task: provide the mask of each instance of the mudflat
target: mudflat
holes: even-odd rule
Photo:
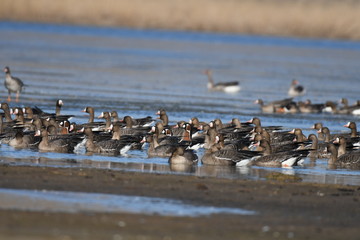
[[[304,183],[299,178],[276,173],[269,175],[267,181],[259,181],[178,175],[117,171],[109,169],[79,168],[60,168],[25,166],[15,166],[3,163],[0,167],[0,188],[49,190],[111,194],[168,198],[195,205],[238,208],[255,211],[255,215],[218,214],[198,217],[183,217],[122,213],[90,213],[86,212],[72,213],[23,211],[14,209],[0,209],[0,237],[4,239],[166,239],[314,239],[358,239],[360,231],[359,227],[360,215],[360,186],[333,185]]]

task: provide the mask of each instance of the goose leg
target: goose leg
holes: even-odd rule
[[[7,101],[10,102],[11,102],[11,98],[10,94],[11,94],[9,90],[8,92],[8,96]]]

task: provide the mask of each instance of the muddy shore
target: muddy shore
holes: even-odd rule
[[[258,214],[249,216],[226,214],[220,214],[201,217],[170,217],[138,214],[80,213],[75,214],[21,211],[17,210],[0,210],[0,237],[8,239],[166,239],[246,239],[358,239],[360,230],[358,226],[360,218],[360,186],[327,185],[303,183],[295,178],[285,178],[279,177],[269,181],[259,181],[207,178],[191,176],[158,174],[149,174],[85,168],[51,168],[4,165],[0,165],[0,188],[49,190],[116,194],[168,198],[175,199],[196,205],[204,205],[224,207],[233,207],[257,211]]]

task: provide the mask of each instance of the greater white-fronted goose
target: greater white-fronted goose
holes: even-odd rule
[[[234,160],[233,162],[234,156],[234,150],[221,150],[217,144],[216,144],[211,147],[212,148],[207,149],[201,159],[201,163],[207,165],[214,165],[233,166],[237,164]]]
[[[308,136],[308,140],[311,141],[311,145],[307,146],[305,146],[306,149],[310,149],[310,152],[308,156],[313,161],[319,158],[328,158],[329,156],[327,152],[326,151],[326,145],[328,144],[323,142],[319,143],[317,136],[314,134],[309,134]]]
[[[145,128],[149,127],[155,122],[153,118],[150,116],[149,116],[142,118],[133,118],[130,116],[124,116],[124,118],[119,122],[125,122],[127,128]],[[168,120],[163,119],[166,121]]]
[[[35,147],[40,143],[40,137],[36,137],[33,132],[27,132],[25,135],[24,132],[21,130],[19,130],[15,135],[15,136],[11,141],[10,139],[9,145],[15,148],[20,148],[18,149]]]
[[[119,122],[120,121],[117,111],[111,111],[111,113],[110,114],[113,119],[113,122]]]
[[[157,115],[159,115],[158,119],[160,119],[165,127],[166,126],[167,126],[169,122],[168,116],[165,110],[163,109],[161,109],[157,111],[156,114]]]
[[[95,115],[95,111],[93,107],[86,107],[81,111],[89,114],[89,117],[88,122],[80,125],[76,125],[77,129],[81,129],[84,128],[89,127],[93,129],[93,131],[98,131],[96,130],[102,131],[105,129],[106,123],[107,122],[99,121],[94,121]],[[110,121],[111,123],[111,118]]]
[[[147,150],[148,156],[149,157],[170,157],[172,153],[176,150],[177,146],[178,145],[170,144],[160,145],[158,142],[157,136],[155,135],[149,135],[145,137],[144,137],[142,141],[142,143],[144,142],[148,142],[149,143],[148,152]]]
[[[45,112],[39,108],[35,106],[34,108],[29,108],[25,109],[31,115],[36,115],[39,117],[44,119],[49,118],[53,118],[57,121],[59,122],[70,119],[71,118],[75,116],[73,115],[65,115],[61,114],[61,109],[64,104],[62,100],[58,99],[55,103],[55,113],[51,113]]]
[[[81,111],[84,112],[85,112],[89,114],[88,124],[89,123],[93,123],[94,121],[95,116],[95,112],[93,107],[86,107]]]
[[[193,165],[197,164],[198,160],[198,156],[196,154],[193,150],[184,150],[186,149],[182,146],[178,146],[172,153],[168,161],[171,164],[189,165]]]
[[[255,156],[260,154],[258,152],[245,150],[239,150],[239,147],[235,144],[229,143],[225,144],[223,134],[217,134],[215,144],[211,148],[207,149],[201,160],[202,163],[206,165],[218,165],[231,166],[235,165],[240,162],[250,159]]]
[[[23,111],[27,118],[31,119],[34,118],[39,117],[37,118],[44,117],[49,117],[45,115],[47,114],[45,113],[39,108],[35,106],[35,107],[31,108],[33,107],[25,107],[24,106]]]
[[[293,79],[291,83],[290,87],[288,91],[288,95],[292,97],[302,96],[306,93],[306,89],[301,85],[300,85],[298,80],[294,79]]]
[[[265,136],[259,133],[256,133],[256,135],[250,139],[252,142],[252,143],[249,147],[249,148],[254,150],[255,151],[263,151],[262,147],[260,146],[254,146],[254,143],[259,142],[262,140],[265,140],[269,142],[271,147],[273,153],[280,152],[297,150],[295,149],[299,148],[300,143],[288,140],[272,142],[263,137]],[[291,138],[293,138],[292,136],[291,134]]]
[[[208,69],[204,71],[204,74],[208,76],[208,82],[207,87],[209,91],[222,91],[228,93],[235,93],[240,91],[241,89],[240,85],[238,81],[228,82],[224,82],[214,83],[214,81],[212,77],[212,71]]]
[[[278,109],[277,112],[280,113],[289,113],[293,114],[294,113],[298,113],[300,111],[298,106],[296,102],[292,102],[287,105]]]
[[[24,114],[22,110],[22,108],[16,108],[18,107],[14,108],[13,107],[12,114],[15,115],[15,119],[14,119],[17,124],[23,124],[25,123],[25,119]]]
[[[61,109],[64,104],[62,100],[60,99],[59,98],[56,102],[55,110],[55,114],[56,116],[60,116],[61,114]]]
[[[292,103],[293,103],[293,98],[285,98],[287,99],[278,100],[270,102],[269,102],[266,104],[264,103],[262,99],[258,99],[253,103],[258,104],[259,104],[263,113],[268,113],[283,112],[281,109],[288,106]]]
[[[0,110],[1,108],[4,112],[5,121],[8,122],[12,122],[11,114],[9,106],[7,103],[0,103]]]
[[[310,100],[306,100],[305,102],[299,101],[298,104],[298,108],[301,113],[322,113],[324,108],[325,108],[325,104],[312,104]]]
[[[210,149],[215,143],[216,145],[216,137],[218,133],[215,128],[214,125],[210,126],[211,125],[205,125],[203,130],[205,135],[204,142],[204,148],[206,149]]]
[[[12,76],[11,73],[10,69],[7,65],[4,69],[4,71],[6,75],[4,84],[8,91],[8,96],[7,101],[10,102],[11,100],[11,92],[16,93],[16,102],[20,101],[19,100],[20,93],[22,92],[24,85],[24,83],[19,78],[15,77]]]
[[[39,136],[40,135],[42,139],[38,147],[40,151],[50,152],[69,153],[73,151],[73,149],[71,146],[70,142],[63,138],[61,138],[49,139],[48,131],[46,129],[42,129],[41,132],[38,131],[35,136]]]
[[[181,137],[184,133],[185,129],[184,130],[184,125],[187,123],[184,121],[178,121],[175,126],[170,127],[169,125],[168,129],[171,131],[172,135],[173,136],[177,136]]]
[[[110,113],[108,112],[102,112],[98,117],[99,119],[103,118],[101,119],[105,119],[105,130],[110,128],[111,124],[112,124],[111,119]]]
[[[354,168],[359,169],[360,167],[360,151],[352,151],[344,154],[338,157],[338,151],[334,145],[335,144],[329,143],[328,143],[327,147],[327,151],[330,152],[331,156],[329,160],[328,159],[328,164],[332,166],[336,166],[348,168]]]
[[[338,136],[332,136],[330,133],[330,132],[329,128],[325,127],[322,127],[319,131],[318,129],[318,133],[321,132],[324,136],[324,142],[328,142],[327,143],[334,139],[334,138]]]
[[[131,148],[131,143],[124,141],[109,139],[94,142],[94,135],[92,131],[92,129],[87,127],[84,130],[87,140],[85,144],[86,151],[92,153],[110,154],[113,155],[123,154],[124,153]]]
[[[32,108],[30,107],[25,107],[24,106],[23,111],[26,117],[30,119],[34,118],[35,115]]]
[[[293,129],[293,130],[288,133],[290,133],[295,135],[295,139],[293,139],[297,142],[304,142],[308,140],[304,134],[303,134],[301,129],[297,128]]]
[[[255,117],[246,122],[252,124],[256,126],[261,126],[265,129],[269,131],[280,130],[283,128],[280,126],[265,126],[265,127],[261,125],[261,120],[259,118]]]
[[[303,159],[309,154],[309,150],[305,150],[293,151],[284,152],[272,153],[272,150],[270,145],[266,140],[262,140],[262,141],[256,143],[255,145],[260,145],[263,149],[263,156],[259,157],[255,157],[250,163],[252,165],[268,167],[291,167],[297,165],[299,161]]]
[[[323,133],[320,131],[323,126],[323,124],[319,122],[317,123],[315,123],[311,128],[317,131],[318,135],[318,140],[320,141],[324,141],[325,137]]]
[[[357,126],[355,122],[348,122],[348,123],[344,125],[344,127],[349,128],[351,130],[350,137],[353,138],[358,137],[359,135],[357,131]]]
[[[349,113],[348,109],[344,108],[338,108],[336,103],[331,101],[328,101],[325,103],[325,107],[323,111],[326,112],[336,114],[347,114]]]
[[[340,137],[335,138],[335,141],[334,139],[333,143],[338,144],[338,154],[337,156],[339,157],[347,152],[346,148],[347,146],[346,140],[345,138],[340,136]]]
[[[343,107],[339,109],[340,111],[340,113],[348,114],[359,115],[360,113],[360,106],[357,102],[353,105],[349,106],[347,98],[342,98],[340,101],[341,104],[343,104]]]
[[[153,135],[156,135],[157,139],[161,139],[165,137],[166,137],[165,130],[164,132],[165,127],[163,123],[162,122],[158,122],[155,124],[156,125],[152,127],[150,132],[155,134]]]
[[[203,130],[203,127],[208,124],[205,122],[198,121],[200,120],[196,117],[194,117],[190,119],[189,122],[193,127],[193,128],[197,128],[199,130]]]
[[[350,115],[351,114],[356,115],[360,115],[360,100],[358,100],[355,102],[356,103],[348,107]]]
[[[121,128],[121,126],[117,123],[112,124],[109,129],[112,131],[112,138],[110,139],[122,141],[126,144],[124,145],[131,145],[131,149],[134,150],[141,150],[143,145],[139,142],[143,139],[142,138],[148,133],[144,131],[139,131],[139,129],[135,129],[131,128],[130,129],[126,128]]]
[[[268,131],[264,128],[258,125],[259,126],[255,126],[251,132],[254,136],[257,133],[261,134],[263,138],[272,144],[285,143],[283,142],[289,143],[293,141],[294,137],[292,134],[286,131]]]
[[[321,128],[318,132],[320,131],[321,132],[324,134],[324,140],[325,142],[329,142],[335,140],[335,138],[340,137],[340,136],[345,138],[347,139],[351,139],[355,140],[351,142],[356,142],[360,139],[356,136],[354,137],[350,137],[355,133],[357,133],[356,130],[356,124],[351,124],[350,128],[351,126],[354,129],[351,133],[344,133],[330,134],[330,132],[329,128],[325,127]],[[355,130],[355,132],[353,132],[354,130]],[[355,128],[354,127],[355,125]]]
[[[219,142],[215,144],[210,148],[205,151],[205,153],[201,159],[202,164],[206,165],[229,166],[235,166],[237,163],[242,162],[241,166],[246,165],[242,161],[250,159],[255,156],[258,155],[258,152],[252,151],[237,150],[237,147],[233,145],[224,145],[223,142]],[[248,161],[245,162],[248,163]]]
[[[262,99],[258,99],[254,101],[254,104],[259,104],[262,112],[265,113],[274,113],[276,112],[276,108],[275,107],[272,103],[264,104],[263,100]]]
[[[119,122],[125,123],[125,126],[123,127],[130,129],[130,128],[134,128],[138,130],[136,131],[150,131],[151,129],[151,124],[154,122],[152,118],[149,116],[148,117],[135,119],[130,116],[124,116],[124,118]]]

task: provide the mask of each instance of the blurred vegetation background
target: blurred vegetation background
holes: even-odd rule
[[[189,1],[184,0],[72,0],[1,0],[0,19],[5,20],[88,25],[109,26],[117,26],[135,28],[148,28],[182,30],[238,33],[264,35],[308,37],[315,38],[330,38],[356,40],[360,40],[360,0],[193,0]]]

